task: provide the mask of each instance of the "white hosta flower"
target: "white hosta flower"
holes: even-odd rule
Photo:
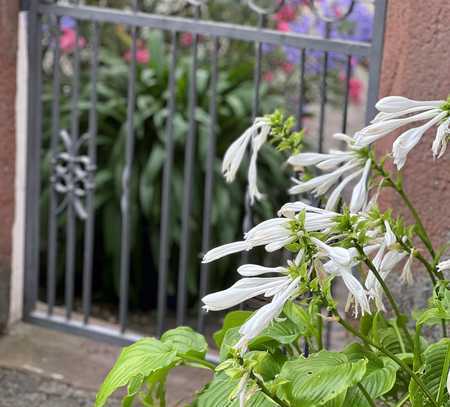
[[[450,135],[450,117],[438,126],[436,136],[433,142],[432,149],[434,158],[440,158],[445,153]]]
[[[202,301],[204,304],[203,309],[206,311],[217,311],[227,309],[237,305],[257,296],[262,295],[266,297],[271,297],[283,290],[288,286],[291,281],[290,277],[286,275],[281,277],[263,277],[243,278],[238,281],[228,289],[209,294],[203,297]]]
[[[426,131],[436,125],[439,127],[433,145],[432,150],[435,158],[442,156],[446,149],[450,119],[450,112],[449,103],[443,100],[433,101],[415,101],[404,97],[396,96],[391,96],[380,100],[375,106],[380,112],[374,119],[371,124],[360,131],[355,136],[356,142],[356,146],[364,147],[368,146],[392,132],[406,125],[418,122],[425,122],[424,124],[407,130],[396,139],[393,145],[393,150],[394,162],[399,170],[402,168],[406,161],[408,153],[418,144]]]
[[[301,153],[291,157],[287,162],[293,166],[314,166],[325,173],[304,182],[295,180],[296,184],[288,191],[292,194],[298,194],[306,192],[311,192],[316,196],[320,196],[326,193],[336,184],[338,184],[331,193],[326,206],[326,210],[335,210],[336,207],[345,187],[359,176],[360,178],[353,191],[350,207],[352,212],[357,212],[361,210],[367,201],[367,181],[371,166],[371,161],[363,158],[360,152],[360,147],[355,147],[355,140],[344,134],[335,134],[334,137],[339,140],[343,140],[347,143],[348,151],[340,151],[332,150],[329,154],[313,153]]]
[[[450,259],[443,261],[438,264],[437,267],[438,271],[442,272],[450,270]]]
[[[248,344],[251,340],[255,338],[266,328],[270,325],[273,320],[279,316],[285,304],[291,297],[295,297],[295,292],[297,291],[300,278],[298,277],[292,280],[288,286],[276,294],[271,302],[258,309],[240,328],[239,333],[241,334],[241,338],[235,346],[242,353],[246,352]]]
[[[363,209],[367,202],[368,198],[368,179],[371,167],[371,161],[372,160],[368,159],[365,164],[363,172],[361,178],[355,187],[353,191],[350,206],[349,208],[352,213],[356,213]]]
[[[381,277],[384,281],[390,273],[395,267],[398,264],[406,257],[407,253],[403,251],[391,250],[386,253],[385,252],[387,244],[384,241],[372,262]],[[383,301],[383,288],[373,272],[369,270],[365,285],[369,293],[369,296],[373,299],[378,310],[382,311],[386,311]]]
[[[385,228],[386,230],[384,238],[387,249],[394,245],[397,241],[396,237],[391,228],[389,222],[385,221],[384,222]]]
[[[355,303],[355,317],[358,315],[359,309],[363,315],[366,313],[371,313],[368,298],[368,292],[352,273],[352,267],[357,264],[357,252],[339,247],[332,247],[315,238],[311,238],[322,254],[328,257],[329,259],[323,266],[324,270],[329,274],[338,276],[342,278],[345,285],[349,291],[351,298],[353,298]]]
[[[260,200],[263,196],[259,191],[257,185],[257,168],[256,163],[259,150],[267,140],[271,130],[270,123],[263,117],[255,119],[253,125],[249,128],[237,139],[232,143],[225,153],[222,164],[222,171],[227,182],[233,182],[235,178],[238,169],[244,157],[248,146],[251,144],[251,154],[248,172],[248,187],[251,204],[253,204],[255,199]]]
[[[297,240],[298,234],[294,231],[292,226],[295,222],[295,217],[298,212],[305,210],[305,216],[304,229],[308,232],[316,232],[324,231],[336,224],[337,213],[316,208],[300,202],[292,202],[284,205],[279,212],[280,217],[267,220],[257,225],[244,234],[244,240],[223,245],[215,248],[207,252],[203,258],[203,263],[207,263],[237,252],[246,251],[258,246],[264,246],[266,251],[271,252],[278,250]],[[303,234],[303,231],[298,232]]]
[[[245,407],[246,402],[247,398],[247,388],[249,376],[249,373],[245,373],[241,378],[239,382],[237,391],[237,395],[239,402],[239,407]]]
[[[447,385],[446,385],[448,393],[450,394],[450,369],[447,377]]]
[[[414,257],[414,251],[412,250],[403,268],[402,273],[400,276],[400,280],[402,284],[405,284],[412,285],[414,281],[413,279],[412,270],[412,264]]]
[[[440,107],[445,101],[441,100],[435,101],[417,101],[409,99],[405,97],[399,96],[389,96],[381,99],[377,102],[375,106],[378,111],[384,113],[389,114],[393,114],[402,113],[406,110],[414,108],[419,110],[427,110]]]

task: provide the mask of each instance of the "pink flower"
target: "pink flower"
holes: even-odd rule
[[[181,44],[183,47],[187,47],[191,46],[193,41],[193,37],[192,33],[187,32],[183,32],[181,35],[180,40]]]
[[[294,69],[294,65],[291,63],[287,62],[283,62],[281,65],[282,70],[287,74],[291,74],[292,73]]]
[[[284,32],[286,32],[290,31],[290,27],[288,23],[284,21],[279,21],[277,24],[277,30]]]
[[[363,84],[363,82],[359,79],[355,78],[351,78],[349,82],[349,95],[352,102],[356,104],[360,104],[362,100]]]
[[[296,12],[295,8],[291,5],[288,4],[284,6],[275,14],[274,19],[279,22],[282,21],[288,22],[294,20],[296,16]]]
[[[60,42],[60,46],[61,50],[65,53],[69,53],[73,51],[75,49],[76,41],[76,31],[72,28],[63,28],[62,33],[59,40]],[[84,37],[80,36],[78,38],[78,45],[80,48],[84,48],[86,44],[86,41]]]
[[[137,49],[136,54],[136,62],[140,64],[145,64],[149,62],[150,58],[150,53],[148,49],[144,47],[141,47]],[[124,59],[128,62],[130,62],[132,57],[131,52],[131,50],[128,50],[124,55]]]
[[[268,82],[272,82],[274,78],[274,75],[272,71],[268,71],[263,74],[263,80],[267,81]]]

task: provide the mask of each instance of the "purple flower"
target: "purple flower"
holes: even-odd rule
[[[68,16],[62,16],[60,20],[60,28],[63,29],[71,29],[75,28],[76,24],[76,20],[72,17]]]

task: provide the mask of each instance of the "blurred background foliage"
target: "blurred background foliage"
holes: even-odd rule
[[[138,33],[135,112],[134,117],[135,148],[131,180],[131,228],[130,305],[141,310],[154,308],[157,298],[157,290],[162,176],[165,158],[170,52],[170,37],[156,30],[140,29]],[[103,23],[101,27],[97,87],[97,166],[95,184],[94,302],[117,303],[120,260],[121,219],[120,204],[126,135],[127,95],[131,38],[127,27]],[[254,89],[254,44],[221,39],[219,55],[219,77],[217,87],[217,142],[214,172],[212,227],[212,246],[240,239],[244,214],[243,192],[246,184],[246,169],[242,168],[235,183],[226,185],[220,173],[221,160],[227,147],[251,124],[252,101]],[[42,236],[41,252],[42,270],[46,270],[47,232],[51,167],[50,149],[53,72],[54,29],[59,25],[61,56],[58,65],[61,72],[60,105],[60,128],[70,130],[71,104],[76,39],[74,19],[64,17],[57,21],[49,21],[45,32],[46,50],[43,55],[44,79],[43,95],[44,107],[43,193],[41,202]],[[176,112],[173,118],[175,150],[171,183],[172,199],[169,278],[169,307],[175,306],[183,201],[184,146],[188,130],[188,91],[192,57],[191,48],[193,36],[189,33],[180,33],[178,37],[178,56],[176,72]],[[200,259],[205,169],[208,143],[212,40],[200,36],[197,88],[198,106],[196,110],[197,138],[192,205],[188,286],[191,307],[197,300]],[[292,92],[293,87],[298,87],[297,49],[264,46],[263,80],[260,92],[261,112],[268,113],[281,106],[291,113],[295,113],[298,105],[298,92]],[[273,192],[286,190],[290,181],[282,157],[270,147],[264,147],[258,163],[261,191],[270,191],[270,199],[256,204],[254,210],[255,221],[274,216],[276,210],[287,198],[286,194]],[[78,45],[80,49],[80,87],[79,118],[80,136],[88,131],[91,86],[90,77],[90,46],[91,24],[83,22],[78,25]],[[314,23],[313,16],[304,1],[291,1],[270,20],[270,25],[279,30],[317,33],[321,28],[320,22]],[[228,0],[212,1],[204,14],[206,18],[231,22],[251,22],[255,14],[246,6],[229,7]],[[236,255],[211,266],[210,287],[216,289],[228,284],[234,277],[234,270],[240,259]],[[190,16],[192,9],[183,1],[143,2],[143,11]],[[320,55],[311,53],[308,59],[307,103],[313,103],[319,94]],[[59,217],[58,260],[58,293],[62,294],[64,280],[65,216]],[[336,55],[329,80],[331,102],[342,95],[342,71],[344,66]],[[77,223],[77,292],[81,291],[83,242],[84,238],[82,222]],[[366,24],[366,17],[332,31],[334,36],[354,36],[363,41],[357,28]],[[124,0],[114,0],[100,5],[126,7]],[[42,294],[45,295],[45,273],[42,273]],[[251,261],[263,261],[261,252]],[[366,61],[354,61],[355,65],[364,65]],[[344,0],[334,3],[344,8]]]

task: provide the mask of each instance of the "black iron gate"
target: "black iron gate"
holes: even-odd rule
[[[329,104],[329,84],[333,58],[339,56],[343,74],[341,99],[333,108],[341,112],[341,131],[347,131],[350,91],[354,58],[364,58],[368,67],[368,83],[365,103],[367,107],[366,118],[371,118],[378,91],[387,0],[377,0],[367,6],[373,8],[373,29],[371,42],[331,38],[333,27],[351,16],[358,1],[347,1],[345,11],[335,18],[323,16],[320,7],[325,1],[307,1],[312,16],[324,24],[323,37],[271,29],[271,19],[285,2],[273,0],[274,7],[265,8],[252,0],[245,4],[234,2],[228,6],[243,9],[256,25],[235,24],[201,19],[208,2],[197,0],[186,1],[182,10],[192,12],[193,18],[142,12],[137,1],[133,0],[126,11],[76,2],[52,2],[35,0],[30,2],[28,12],[29,62],[28,129],[26,194],[25,319],[34,323],[121,343],[132,341],[141,334],[130,331],[128,322],[130,265],[130,242],[132,238],[130,204],[137,128],[136,99],[137,64],[147,59],[139,41],[139,31],[144,29],[163,32],[169,49],[169,65],[166,91],[164,157],[160,209],[157,293],[154,333],[159,334],[164,328],[167,317],[167,301],[171,227],[173,191],[171,186],[174,164],[174,144],[176,117],[180,95],[176,94],[178,58],[181,51],[190,54],[190,73],[187,79],[186,92],[187,125],[185,139],[180,238],[176,284],[176,324],[186,324],[188,260],[193,256],[190,231],[196,182],[203,182],[201,251],[206,252],[210,246],[214,191],[218,124],[218,89],[221,59],[228,57],[221,47],[224,42],[249,43],[253,48],[253,94],[251,100],[251,116],[255,117],[261,113],[261,90],[265,83],[263,64],[270,46],[293,52],[299,63],[289,66],[296,78],[294,91],[289,91],[299,127],[304,125],[308,71],[308,58],[314,58],[317,68],[311,75],[317,85],[317,149],[322,150],[326,134],[326,109]],[[118,281],[118,324],[111,325],[92,318],[92,281],[94,270],[96,195],[96,176],[101,170],[97,164],[98,134],[98,88],[99,52],[102,48],[100,33],[104,26],[127,27],[129,39],[127,94],[124,131],[123,158],[120,209],[121,215],[120,238],[120,277]],[[201,85],[197,74],[203,43],[210,71],[206,153],[203,180],[194,179],[198,138],[198,90]],[[68,45],[61,43],[60,23],[63,18],[71,18],[72,28],[70,86],[68,94],[61,77],[62,55]],[[80,95],[80,61],[83,57],[88,59],[88,95]],[[199,263],[199,297],[208,291],[208,266]],[[80,134],[80,99],[88,97],[86,133]],[[43,120],[50,123],[45,151],[49,154],[48,171],[43,171]],[[61,268],[64,275],[63,305],[57,306],[57,276]],[[44,98],[43,68],[51,72],[51,97]],[[62,125],[62,97],[69,99],[70,113],[68,122]],[[80,304],[76,303],[75,277],[79,263],[81,273]],[[44,219],[46,233],[43,237],[41,202],[45,199],[48,203],[48,219]],[[81,25],[89,30],[89,48],[84,48]],[[204,329],[204,316],[199,310],[196,322],[198,329]],[[44,195],[42,188],[44,181],[49,184],[48,195]],[[84,248],[75,247],[81,232]],[[46,259],[41,258],[40,247],[46,247]],[[44,294],[39,294],[39,285],[44,285]]]

